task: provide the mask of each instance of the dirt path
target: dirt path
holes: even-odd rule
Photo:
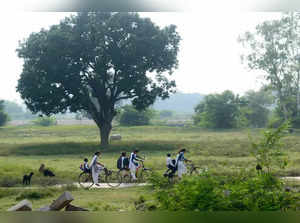
[[[150,185],[146,183],[126,183],[128,184],[123,183],[116,187],[117,185],[114,187],[112,187],[105,183],[99,183],[100,186],[93,185],[90,189],[117,189],[135,187],[140,187]],[[39,189],[44,188],[47,186],[27,186],[25,187],[0,187],[1,188],[19,189]],[[60,188],[65,187],[70,185],[75,186],[79,188],[82,188],[79,183],[75,183],[71,184],[62,184],[50,186],[47,187],[57,188]],[[90,184],[86,184],[86,189],[89,185]]]
[[[93,185],[91,188],[95,189],[112,188],[118,189],[119,188],[124,188],[135,187],[146,186],[149,184],[145,183],[130,183],[126,184],[124,183],[120,184],[117,188],[117,184],[111,184],[114,186],[112,187],[105,183],[99,183],[100,186]],[[80,184],[78,183],[73,183],[73,185],[79,188],[81,188]],[[59,187],[57,188],[61,187],[66,186],[68,185],[56,185],[53,187]],[[90,184],[85,184],[84,187],[88,187],[89,185]]]

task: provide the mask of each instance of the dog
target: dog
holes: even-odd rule
[[[45,165],[43,164],[42,163],[39,169],[39,173],[40,171],[45,177],[49,176],[50,177],[54,177],[55,175],[51,170],[47,169],[45,169]]]
[[[34,174],[32,171],[29,175],[24,175],[23,178],[23,185],[30,185],[31,183],[31,179]]]
[[[262,166],[259,164],[257,164],[256,167],[257,173],[261,173],[262,171]]]

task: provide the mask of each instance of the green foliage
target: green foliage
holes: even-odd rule
[[[119,119],[120,125],[127,126],[136,126],[149,125],[150,123],[151,118],[154,116],[154,111],[149,109],[143,110],[145,111],[140,111],[136,110],[133,106],[129,105],[127,105],[123,107],[120,115],[120,121]]]
[[[16,201],[25,200],[23,199],[34,200],[38,200],[53,196],[53,193],[47,190],[41,190],[37,191],[25,191],[21,193],[16,197]]]
[[[156,25],[148,18],[142,18],[136,13],[90,12],[81,12],[76,15],[66,18],[58,24],[30,35],[25,41],[21,42],[17,51],[20,58],[25,59],[22,73],[18,83],[17,89],[28,108],[34,113],[41,112],[46,115],[55,114],[68,111],[75,112],[84,110],[91,115],[100,130],[102,146],[107,146],[110,132],[112,128],[112,121],[116,114],[116,106],[123,100],[131,100],[134,106],[139,110],[144,109],[153,104],[157,98],[167,99],[175,88],[175,81],[168,78],[178,66],[177,56],[179,48],[180,37],[176,30],[176,26],[172,25],[162,28]]]
[[[4,105],[4,101],[2,100],[0,100],[0,127],[5,125],[9,119],[9,117],[5,111],[4,110],[5,106]]]
[[[273,166],[274,167],[285,168],[287,164],[287,160],[286,156],[284,156],[282,149],[283,149],[283,145],[281,140],[286,134],[286,133],[290,126],[288,122],[283,123],[281,126],[274,130],[267,130],[263,132],[263,138],[261,138],[259,142],[256,143],[252,138],[252,147],[254,151],[254,155],[258,164],[260,164],[263,168],[266,167],[268,172],[271,172]]]
[[[237,121],[239,117],[239,110],[240,106],[244,103],[239,96],[235,96],[233,92],[229,91],[225,91],[221,94],[213,94],[207,95],[201,103],[196,106],[195,110],[194,123],[203,127],[210,128],[219,128],[223,129],[230,128],[234,128],[238,126]]]
[[[262,89],[256,92],[251,90],[251,91],[246,92],[246,93],[243,98],[246,102],[247,100],[247,105],[243,108],[241,109],[242,115],[247,121],[247,126],[256,127],[260,128],[266,126],[269,118],[270,111],[268,108],[273,102],[273,97],[270,91],[264,90],[266,89]]]
[[[276,94],[277,102],[277,108],[280,116],[285,122],[299,113],[298,109],[300,101],[298,96],[300,91],[299,53],[300,23],[300,13],[296,12],[291,12],[289,13],[284,13],[279,19],[266,21],[256,26],[255,32],[246,32],[239,40],[245,48],[245,52],[242,56],[242,59],[250,69],[256,70],[260,70],[264,72],[264,77],[268,83],[270,89]]]
[[[283,117],[278,117],[278,115],[274,114],[270,117],[270,118],[267,125],[268,128],[277,128],[281,126],[284,122],[285,121],[281,118]]]
[[[240,180],[241,175],[238,175],[238,179],[226,179],[219,177],[214,177],[210,175],[199,177],[193,177],[185,178],[177,184],[175,184],[172,188],[160,190],[156,193],[156,197],[159,209],[171,211],[275,211],[295,208],[297,200],[291,193],[285,192],[282,182],[278,179],[268,174],[264,174],[260,175],[250,175],[242,180]]]
[[[57,125],[57,121],[55,117],[51,117],[43,116],[44,117],[40,117],[33,121],[33,123],[36,125],[43,126],[47,127],[45,126],[50,126]]]

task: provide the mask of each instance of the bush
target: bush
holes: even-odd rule
[[[151,110],[139,111],[138,111],[132,106],[126,105],[128,106],[124,106],[120,114],[120,121],[119,119],[120,125],[127,126],[137,126],[148,125],[150,124],[150,120],[153,116],[154,114]]]
[[[36,125],[43,126],[50,126],[57,125],[57,121],[55,117],[40,117],[38,118],[32,122]]]
[[[158,208],[162,210],[175,211],[271,211],[291,209],[295,209],[296,206],[297,198],[290,193],[284,191],[283,183],[280,180],[269,174],[262,174],[260,175],[250,176],[241,180],[239,176],[236,180],[225,180],[219,177],[214,177],[209,175],[203,176],[185,178],[175,185],[170,189],[162,189],[156,192],[156,198],[158,202]]]
[[[281,126],[279,125],[282,125],[284,121],[280,118],[276,116],[272,116],[274,117],[271,117],[267,125],[268,128],[277,128]]]

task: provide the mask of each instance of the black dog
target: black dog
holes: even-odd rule
[[[44,176],[54,177],[55,175],[53,172],[48,169],[45,169],[43,173],[44,173]]]
[[[39,169],[39,172],[43,174],[43,175],[47,177],[47,176],[52,177],[56,176],[55,175],[51,170],[47,169],[45,169],[45,165],[43,164],[42,163]]]
[[[262,166],[259,164],[257,164],[256,167],[257,173],[259,173],[259,175],[262,171]]]
[[[24,175],[23,178],[23,185],[30,185],[31,181],[31,179],[34,174],[32,171],[29,175]]]

